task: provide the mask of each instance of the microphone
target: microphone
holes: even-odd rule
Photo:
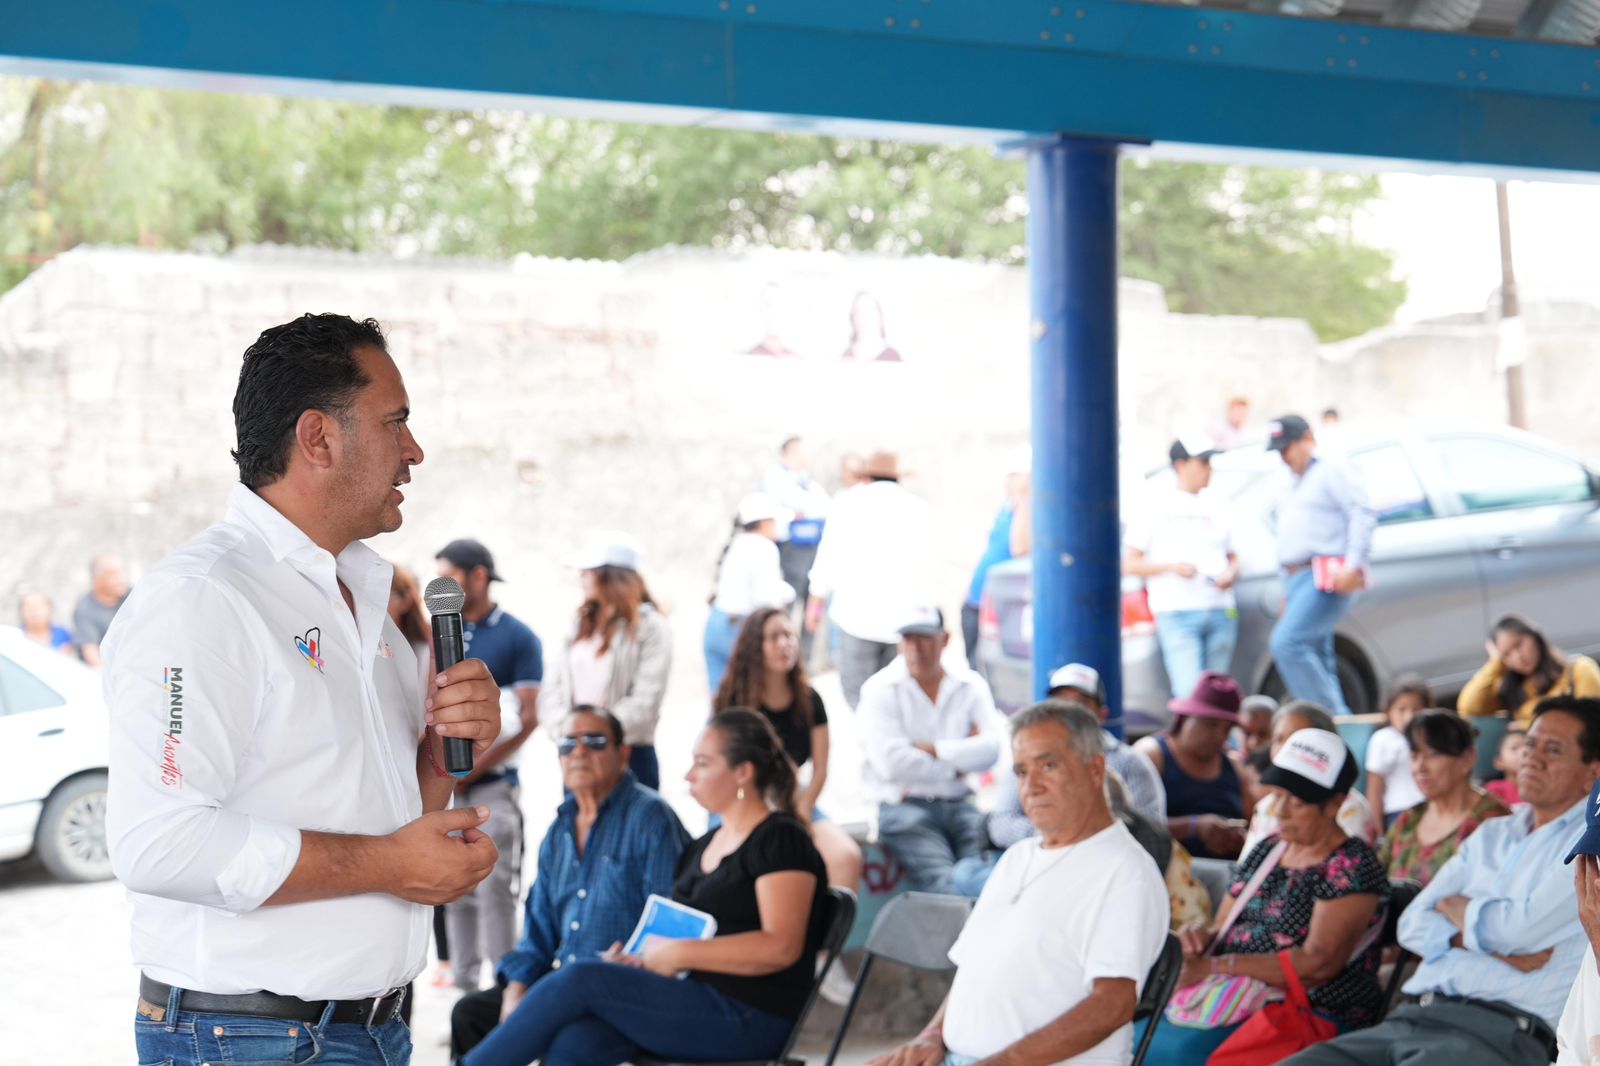
[[[428,583],[424,593],[424,603],[431,617],[433,650],[436,672],[442,672],[464,660],[463,619],[461,612],[465,602],[465,594],[460,584],[451,577],[438,577]],[[447,736],[444,740],[444,767],[452,776],[463,777],[473,770],[473,753],[471,741],[463,738]]]

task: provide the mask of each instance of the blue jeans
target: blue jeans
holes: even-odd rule
[[[581,959],[535,981],[517,1008],[462,1060],[464,1066],[525,1066],[537,1059],[545,1066],[619,1066],[643,1050],[663,1059],[688,1062],[772,1058],[780,1051],[796,1023],[745,1005],[692,978],[676,980],[624,965]]]
[[[964,859],[981,859],[986,840],[983,816],[970,799],[910,799],[897,804],[881,804],[879,811],[879,841],[905,869],[912,887],[918,891],[957,894],[951,877],[958,862]]]
[[[203,1063],[248,1063],[254,1066],[283,1066],[314,1061],[320,1066],[408,1066],[411,1060],[411,1034],[399,1015],[374,1029],[357,1023],[330,1024],[331,1005],[317,1023],[247,1016],[178,1011],[179,990],[175,988],[167,1000],[165,1017],[161,1022],[135,1015],[137,1062],[143,1066],[199,1066]]]
[[[703,649],[710,691],[714,698],[724,678],[742,622],[725,612],[713,607],[707,620],[703,641]]]
[[[1323,592],[1317,589],[1312,569],[1307,568],[1288,576],[1285,582],[1285,602],[1283,611],[1272,633],[1270,644],[1277,671],[1291,696],[1312,702],[1337,715],[1349,714],[1349,710],[1340,688],[1334,638],[1334,628],[1350,607],[1353,597]]]
[[[1183,698],[1190,695],[1204,670],[1229,673],[1238,633],[1238,615],[1236,610],[1217,608],[1213,609],[1161,612],[1155,616],[1157,636],[1174,697]]]

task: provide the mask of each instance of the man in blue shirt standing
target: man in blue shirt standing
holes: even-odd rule
[[[1422,959],[1416,972],[1405,986],[1406,1002],[1381,1023],[1306,1050],[1288,1061],[1298,1066],[1369,1066],[1404,1063],[1408,1066],[1542,1066],[1556,1058],[1554,1027],[1585,957],[1589,943],[1581,923],[1573,876],[1563,865],[1582,838],[1592,789],[1600,778],[1600,700],[1556,696],[1539,703],[1517,780],[1523,801],[1510,816],[1483,822],[1402,914],[1398,926],[1399,943]]]
[[[665,799],[641,784],[627,768],[629,754],[620,723],[608,713],[583,704],[563,722],[557,744],[564,786],[571,794],[561,806],[540,847],[535,880],[527,896],[523,936],[515,949],[499,961],[496,987],[460,998],[452,1012],[452,1059],[460,1059],[519,1005],[529,986],[544,975],[580,958],[591,958],[629,936],[651,892],[670,897],[676,866],[689,838]]]
[[[1271,424],[1268,448],[1279,453],[1293,475],[1293,486],[1277,512],[1276,537],[1278,560],[1284,576],[1284,606],[1270,641],[1277,672],[1291,694],[1342,715],[1350,713],[1340,687],[1334,637],[1335,628],[1364,584],[1376,514],[1364,490],[1345,464],[1316,457],[1316,441],[1305,418],[1287,414]]]
[[[466,656],[484,661],[501,691],[511,691],[517,699],[518,729],[504,725],[498,742],[476,758],[473,771],[456,784],[456,806],[475,805],[489,808],[491,817],[482,828],[501,851],[494,871],[468,895],[445,907],[445,926],[456,985],[463,993],[479,990],[483,959],[493,962],[509,951],[516,938],[516,913],[522,850],[523,823],[516,755],[538,724],[538,693],[543,674],[542,647],[532,629],[500,608],[490,598],[490,584],[500,579],[490,551],[476,540],[454,540],[436,555],[439,575],[454,578],[465,591],[463,638]]]

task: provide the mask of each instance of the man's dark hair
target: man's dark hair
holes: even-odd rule
[[[356,320],[338,314],[306,314],[290,322],[265,330],[245,352],[233,404],[238,447],[231,453],[239,468],[239,481],[253,490],[273,483],[286,474],[297,420],[307,410],[325,411],[345,424],[356,393],[371,382],[355,358],[357,348],[372,347],[388,351],[381,328],[375,319]]]
[[[1600,699],[1570,696],[1556,696],[1541,700],[1536,706],[1534,712],[1535,719],[1549,712],[1561,712],[1569,715],[1581,722],[1580,749],[1583,762],[1593,762],[1600,759]]]
[[[790,447],[802,439],[798,436],[791,436],[784,439],[780,446],[780,454],[786,454]]]
[[[624,745],[624,731],[621,722],[609,711],[591,704],[577,704],[568,714],[568,718],[581,714],[598,718],[604,723],[614,742],[619,748]]]

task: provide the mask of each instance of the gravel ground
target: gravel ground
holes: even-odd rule
[[[131,1029],[137,982],[128,947],[129,908],[122,887],[114,882],[77,885],[56,884],[34,861],[0,864],[0,994],[11,1018],[29,1023],[12,1026],[0,1048],[0,1063],[60,1066],[105,1066],[134,1063]],[[830,779],[822,804],[837,821],[861,817],[865,806],[860,790],[860,755],[853,722],[840,697],[835,674],[815,681],[834,716]],[[703,831],[706,814],[690,799],[683,779],[692,740],[704,718],[704,702],[681,700],[667,707],[658,738],[665,792],[692,833]],[[431,987],[432,967],[417,981],[413,1017],[415,1040],[414,1066],[447,1066],[448,1016],[456,993]],[[542,735],[529,742],[523,761],[524,807],[530,832],[543,833],[561,796],[553,745]],[[886,1049],[883,1041],[855,1042],[839,1062],[853,1066]],[[813,1063],[824,1058],[826,1048],[805,1047]],[[539,840],[526,842],[530,865]]]

